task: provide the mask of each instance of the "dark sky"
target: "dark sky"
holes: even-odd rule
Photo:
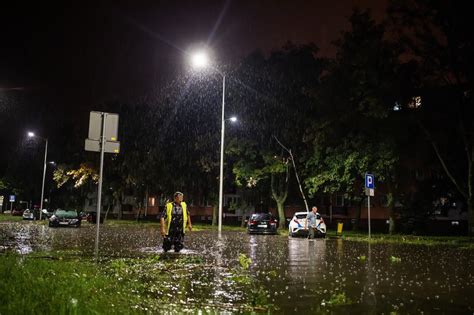
[[[349,24],[347,19],[354,7],[371,9],[374,17],[378,20],[383,18],[387,2],[379,0],[337,0],[325,1],[293,0],[171,1],[98,1],[92,6],[83,1],[70,2],[59,6],[40,1],[35,4],[0,5],[0,99],[14,99],[10,106],[2,109],[0,104],[0,148],[8,148],[19,142],[26,129],[35,129],[46,134],[51,126],[58,128],[61,120],[80,121],[81,125],[87,124],[89,111],[97,109],[97,104],[138,97],[176,77],[187,66],[184,52],[194,45],[203,43],[209,45],[221,64],[229,63],[257,49],[267,52],[280,47],[289,40],[295,43],[315,42],[321,49],[322,55],[333,55],[335,50],[330,43],[337,38],[342,30],[348,29]],[[20,113],[15,110],[22,106],[22,101],[29,104],[26,112]]]
[[[284,1],[279,0],[249,1],[208,1],[117,1],[91,6],[84,5],[82,1],[63,7],[49,6],[42,1],[40,5],[30,6],[3,7],[0,11],[0,88],[20,86],[48,91],[52,97],[57,97],[62,101],[71,95],[75,95],[73,104],[99,102],[111,97],[135,95],[165,80],[181,69],[185,63],[183,52],[196,43],[208,43],[223,64],[257,49],[267,51],[280,47],[288,40],[298,43],[314,42],[320,47],[323,55],[332,55],[334,51],[330,44],[348,24],[347,19],[353,7],[371,8],[376,18],[381,18],[386,5],[382,0],[343,0],[321,1],[300,0]]]

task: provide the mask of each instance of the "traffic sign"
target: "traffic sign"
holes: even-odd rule
[[[374,189],[374,175],[370,174],[366,174],[365,177],[365,187],[369,189]]]
[[[120,142],[116,141],[106,141],[104,145],[104,152],[107,153],[119,153],[120,149]],[[88,151],[96,152],[100,152],[101,148],[99,140],[85,139],[85,150]]]
[[[92,140],[100,140],[101,134],[103,137],[104,136],[106,141],[117,141],[119,115],[115,113],[105,113],[101,112],[91,111],[90,114],[89,129],[88,138]],[[105,126],[104,134],[102,135],[102,122]]]
[[[15,195],[10,195],[9,198],[9,202],[15,202]]]

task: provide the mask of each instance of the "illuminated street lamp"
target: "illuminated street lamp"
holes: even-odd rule
[[[222,230],[222,218],[223,196],[223,183],[224,147],[225,123],[225,82],[226,78],[226,74],[213,67],[211,68],[221,75],[222,79],[222,94],[221,117],[221,137],[220,160],[219,190],[219,196],[218,229],[219,235]],[[208,54],[204,51],[200,51],[191,55],[191,63],[194,69],[200,70],[205,68],[209,68],[210,64]],[[232,117],[228,119],[232,122],[236,122],[238,118]]]
[[[28,137],[33,138],[39,138],[45,141],[45,149],[44,164],[43,171],[42,186],[41,191],[40,210],[40,220],[42,220],[42,212],[43,208],[44,192],[45,179],[46,171],[47,159],[48,145],[48,139],[35,135],[35,133],[33,132],[28,132]]]

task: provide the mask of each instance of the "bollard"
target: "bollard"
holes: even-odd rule
[[[343,222],[338,222],[337,227],[337,234],[338,236],[342,235],[343,226]]]

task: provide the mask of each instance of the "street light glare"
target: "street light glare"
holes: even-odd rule
[[[28,137],[34,137],[35,135],[35,133],[33,132],[28,132]]]
[[[198,52],[192,55],[192,64],[194,68],[206,68],[209,62],[207,54],[204,52]]]
[[[229,120],[232,122],[236,122],[237,121],[237,117],[233,116],[232,117],[231,116]]]

